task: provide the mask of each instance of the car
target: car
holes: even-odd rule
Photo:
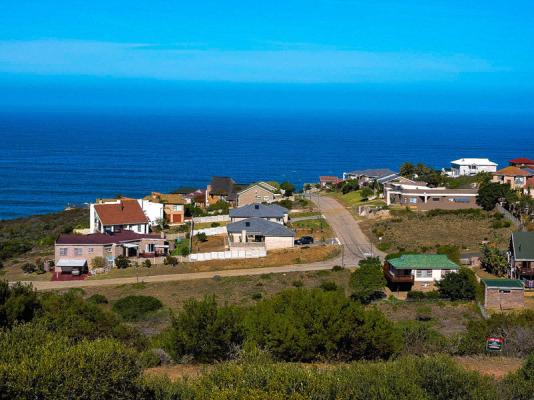
[[[295,244],[298,245],[304,245],[313,244],[314,242],[314,238],[310,236],[304,236],[299,239],[295,240]]]
[[[78,269],[74,269],[71,271],[71,275],[75,276],[79,276],[81,273],[82,272]]]

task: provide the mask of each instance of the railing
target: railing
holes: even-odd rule
[[[162,257],[166,255],[166,252],[161,251],[158,251],[154,252],[145,252],[139,253],[138,257],[141,258],[147,258]]]
[[[384,265],[383,270],[385,276],[387,280],[393,283],[409,283],[413,284],[414,283],[414,279],[413,275],[409,274],[410,275],[400,275],[393,273],[390,269],[388,265]]]

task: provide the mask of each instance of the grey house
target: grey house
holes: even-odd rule
[[[274,222],[281,224],[287,223],[289,211],[285,208],[275,204],[266,205],[264,204],[250,204],[245,206],[229,210],[229,215],[232,222],[236,222],[248,218],[259,218]]]
[[[382,169],[371,169],[359,170],[348,172],[343,172],[343,180],[357,180],[359,184],[366,184],[375,181],[382,184],[389,182],[400,177],[398,173],[386,168]]]
[[[280,223],[270,221],[266,219],[258,218],[248,218],[231,223],[227,226],[227,230],[230,243],[230,247],[236,247],[243,246],[247,244],[257,244],[264,245],[267,250],[293,247],[295,232]]]

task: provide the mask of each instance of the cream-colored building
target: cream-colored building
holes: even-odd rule
[[[282,194],[280,190],[273,186],[265,182],[259,182],[249,186],[237,193],[237,204],[239,207],[251,204],[260,203],[271,203],[279,200],[282,198]]]
[[[279,223],[260,218],[247,218],[227,225],[227,229],[230,245],[230,247],[237,247],[250,245],[252,246],[257,245],[264,246],[268,250],[284,248],[290,248],[294,246],[294,242],[295,232]]]

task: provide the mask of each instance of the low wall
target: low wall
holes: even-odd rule
[[[231,259],[237,259],[258,258],[265,257],[267,253],[265,248],[252,248],[248,249],[235,249],[226,251],[218,252],[197,253],[189,255],[189,260],[193,262],[196,261],[222,260]]]
[[[225,234],[227,231],[225,226],[221,226],[223,227],[204,228],[204,229],[193,230],[193,235],[195,235],[199,233],[204,233],[208,236],[218,235],[223,234]]]
[[[225,222],[230,221],[230,217],[226,214],[227,215],[217,215],[201,217],[195,217],[193,218],[193,222],[198,223],[204,223],[221,222]]]

